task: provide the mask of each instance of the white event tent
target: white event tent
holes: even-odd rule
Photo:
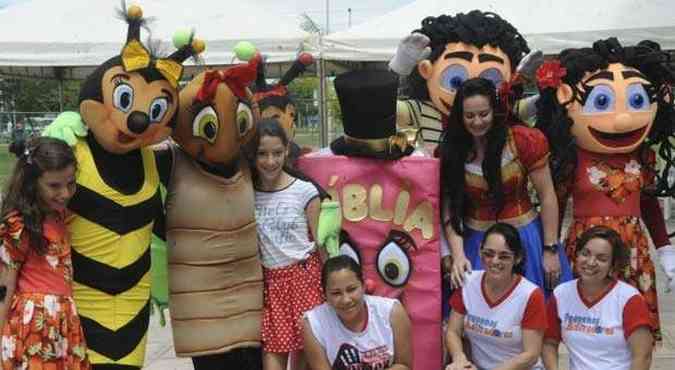
[[[89,74],[93,68],[109,58],[119,53],[126,39],[127,23],[116,17],[116,9],[120,7],[121,0],[33,0],[18,3],[0,10],[0,74],[54,78],[82,78]],[[300,27],[300,20],[290,17],[281,17],[248,1],[176,0],[140,0],[132,2],[143,6],[144,16],[156,19],[149,24],[153,39],[162,40],[162,49],[168,53],[175,50],[170,41],[174,32],[182,28],[195,28],[197,37],[206,41],[206,52],[202,55],[207,65],[230,65],[233,60],[232,48],[238,41],[245,40],[253,42],[271,64],[292,61],[308,36]],[[143,29],[141,35],[143,43],[149,34]]]
[[[615,36],[626,45],[634,44],[647,38],[660,43],[664,49],[675,50],[675,5],[672,0],[496,0],[419,0],[345,31],[331,34],[323,39],[323,57],[328,60],[369,61],[388,61],[393,55],[400,40],[414,30],[420,28],[421,20],[428,16],[466,12],[475,9],[494,12],[514,25],[525,37],[531,49],[540,49],[547,54],[556,54],[564,48],[590,46],[594,40]]]

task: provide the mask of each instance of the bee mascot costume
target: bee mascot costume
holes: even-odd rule
[[[177,85],[183,72],[182,61],[203,51],[204,43],[193,39],[166,58],[155,57],[140,41],[140,29],[146,22],[139,6],[130,6],[127,11],[123,1],[120,14],[128,23],[127,41],[120,54],[103,63],[84,81],[80,94],[80,113],[64,112],[45,131],[44,135],[63,138],[73,146],[78,161],[77,190],[69,205],[71,215],[67,222],[72,239],[74,275],[74,295],[86,338],[93,369],[141,369],[144,360],[150,310],[150,245],[152,232],[161,216],[160,182],[153,151],[147,147],[170,136],[178,107]]]

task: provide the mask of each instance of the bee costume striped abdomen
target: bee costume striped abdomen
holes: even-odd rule
[[[154,219],[161,204],[159,189],[159,179],[152,150],[145,148],[140,149],[143,162],[144,182],[140,190],[133,194],[123,194],[104,183],[95,163],[89,146],[85,140],[80,140],[74,148],[78,162],[77,191],[69,206],[74,215],[67,221],[72,238],[74,274],[73,292],[87,341],[90,359],[93,364],[116,364],[141,367],[143,363],[149,318],[150,274],[150,244]]]

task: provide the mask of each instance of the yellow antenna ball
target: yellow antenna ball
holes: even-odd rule
[[[201,53],[205,50],[206,46],[204,41],[200,39],[193,39],[192,46],[192,47],[197,54]]]
[[[143,12],[141,7],[135,4],[128,7],[127,14],[128,16],[133,19],[139,19],[143,17]]]

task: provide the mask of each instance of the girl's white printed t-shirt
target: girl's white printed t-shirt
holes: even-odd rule
[[[558,285],[547,305],[549,325],[544,338],[565,342],[570,354],[570,370],[630,369],[631,354],[627,339],[638,327],[651,326],[647,304],[636,288],[620,281],[614,281],[608,288],[606,292],[592,303],[579,294],[578,279]]]
[[[398,302],[396,299],[366,295],[364,297],[368,313],[366,327],[362,332],[358,333],[351,331],[343,325],[333,307],[325,303],[305,313],[305,318],[309,323],[313,334],[325,351],[332,368],[347,369],[385,369],[392,365],[394,358],[394,335],[390,320],[393,307]]]
[[[263,266],[267,268],[276,268],[288,266],[306,259],[315,248],[315,243],[309,240],[309,227],[305,211],[310,202],[319,195],[318,191],[312,183],[295,178],[286,188],[271,192],[255,190],[255,212],[260,253]]]
[[[450,300],[450,304],[453,309],[464,316],[464,335],[468,337],[471,344],[472,356],[472,362],[480,369],[492,369],[523,352],[522,329],[528,329],[545,331],[546,327],[546,307],[543,293],[539,287],[521,276],[517,276],[518,281],[514,285],[502,298],[495,302],[490,302],[486,297],[483,289],[484,271],[474,271],[468,278],[464,286],[454,292]]]

